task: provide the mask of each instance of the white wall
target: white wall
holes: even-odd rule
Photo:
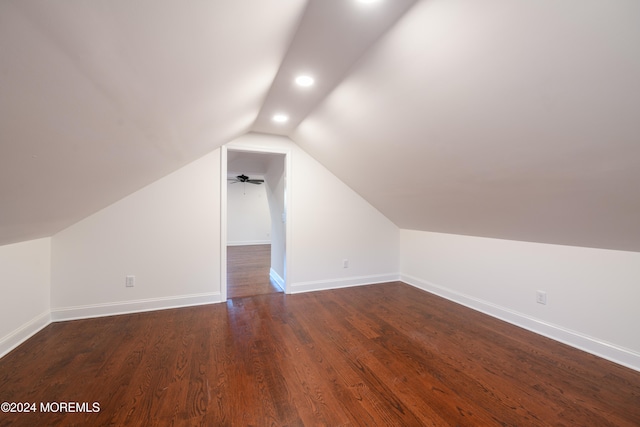
[[[292,199],[287,219],[292,229],[287,254],[292,293],[400,279],[411,284],[640,371],[640,334],[636,333],[640,318],[640,253],[521,242],[397,229],[392,223],[287,138],[250,134],[231,142],[230,147],[289,150],[292,174],[287,178],[287,197]],[[220,203],[220,151],[219,149],[49,238],[0,247],[0,286],[4,296],[0,300],[0,355],[6,352],[51,321],[221,301]],[[547,291],[548,305],[535,303],[535,290]],[[125,275],[136,275],[136,287],[125,288]],[[350,268],[342,268],[343,259],[349,259]],[[286,182],[280,169],[278,185]]]
[[[271,220],[265,183],[259,185],[244,183],[235,183],[233,184],[227,184],[227,201],[228,205],[227,242],[228,245],[242,245],[269,244],[271,240],[270,236],[271,232]],[[263,176],[251,175],[251,179],[256,178],[262,179]]]
[[[53,236],[52,245],[52,291],[51,296],[52,316],[54,320],[103,315],[220,301],[220,149],[211,153]],[[136,281],[134,288],[125,288],[126,275],[135,275]]]
[[[272,158],[265,176],[265,181],[270,212],[271,222],[271,277],[280,287],[284,289],[285,285],[286,229],[283,217],[286,213],[285,206],[286,177],[285,174],[285,162],[284,155]]]
[[[637,306],[640,299],[640,253],[522,242],[405,230],[400,230],[400,257],[402,279],[406,282],[558,340],[633,368],[640,371],[640,311]],[[547,291],[548,305],[536,303],[536,290]]]
[[[221,301],[221,282],[220,149],[196,161],[64,230],[52,237],[51,315],[54,321]],[[293,228],[292,247],[287,248],[287,261],[290,265],[292,292],[296,292],[392,280],[399,278],[398,258],[398,229],[378,212],[287,138],[250,134],[233,143],[264,147],[284,147],[292,152],[292,181],[287,197],[292,196],[292,212],[287,213]],[[125,287],[126,275],[136,276],[136,285],[132,288]],[[341,265],[344,258],[349,259],[350,267],[345,269]]]
[[[3,246],[0,247],[0,357],[50,323],[50,296],[51,242],[50,237]]]
[[[291,176],[287,177],[287,197],[291,197],[291,211],[287,213],[287,221],[291,222],[291,248],[287,248],[287,261],[292,293],[395,280],[399,277],[398,250],[399,229],[368,203],[289,139],[285,138],[252,133],[239,138],[228,145],[229,148],[291,150]],[[343,268],[343,259],[349,259],[349,268]]]

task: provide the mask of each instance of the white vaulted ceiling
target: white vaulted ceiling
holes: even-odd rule
[[[49,235],[106,206],[248,131],[256,117],[294,34],[305,5],[303,0],[244,0],[222,1],[194,0],[90,0],[84,1],[0,0],[0,201],[0,243]]]
[[[402,228],[540,242],[640,251],[640,2],[632,0],[580,1],[443,0],[421,2],[357,63],[349,75],[298,128],[293,139]]]
[[[543,0],[534,2],[506,0],[380,0],[366,5],[353,0],[140,0],[0,0],[0,244],[50,235],[244,133],[256,131],[289,136],[401,228],[405,228],[521,240],[640,251],[640,3],[635,0]],[[299,72],[315,76],[316,85],[300,90],[292,81]],[[287,124],[272,123],[271,116],[280,112],[290,115]]]

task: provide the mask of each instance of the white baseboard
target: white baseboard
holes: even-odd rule
[[[316,291],[334,289],[372,284],[396,281],[400,280],[400,276],[399,273],[376,275],[352,277],[338,279],[317,281],[300,282],[291,285],[290,293],[294,294],[298,293]]]
[[[51,323],[50,311],[46,311],[21,326],[0,339],[0,358],[4,356],[24,342]]]
[[[284,291],[285,289],[285,283],[283,278],[272,268],[270,270],[270,278],[280,289]]]
[[[551,324],[518,312],[442,287],[421,279],[403,274],[399,280],[415,287],[442,297],[470,308],[560,342],[640,372],[640,354],[631,350],[567,329],[557,325]]]
[[[270,245],[272,241],[268,240],[256,240],[254,241],[241,241],[227,242],[227,246],[241,246],[260,245]]]
[[[51,320],[55,322],[62,321],[126,314],[150,311],[218,303],[222,301],[220,292],[158,298],[89,305],[70,307],[56,308],[51,310]]]

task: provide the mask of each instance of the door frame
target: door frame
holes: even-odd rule
[[[257,153],[280,154],[284,155],[285,203],[285,235],[284,274],[283,278],[285,287],[284,292],[288,294],[291,293],[290,274],[292,263],[292,227],[291,208],[292,204],[291,189],[292,176],[291,171],[291,149],[268,148],[246,144],[235,143],[232,145],[226,144],[221,147],[220,164],[220,238],[220,267],[221,301],[226,303],[227,299],[227,245],[228,197],[227,192],[228,150],[235,151],[253,153]],[[277,220],[272,217],[272,221]]]

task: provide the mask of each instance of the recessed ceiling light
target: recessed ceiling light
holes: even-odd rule
[[[284,123],[288,121],[289,119],[289,117],[287,115],[283,114],[275,114],[272,119],[274,121],[278,123]]]
[[[371,3],[375,3],[381,0],[357,0],[357,2],[367,4]]]
[[[303,87],[308,87],[313,85],[315,81],[313,77],[306,75],[299,75],[295,80],[296,84]]]

